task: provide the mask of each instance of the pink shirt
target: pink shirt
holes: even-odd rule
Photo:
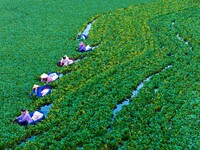
[[[49,76],[48,75],[46,82],[47,83],[51,82],[52,80],[53,79]]]
[[[63,59],[62,57],[61,62],[61,64],[62,62],[64,66],[65,66],[69,65],[73,63],[73,60],[72,60],[67,57],[65,58],[67,59]]]
[[[49,75],[46,79],[41,78],[41,82],[46,81],[46,83],[48,83],[52,81],[52,79]]]

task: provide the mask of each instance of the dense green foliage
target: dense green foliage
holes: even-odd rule
[[[163,0],[161,1],[134,5],[114,11],[103,13],[111,9],[99,4],[99,11],[95,6],[94,11],[87,15],[77,11],[72,16],[64,13],[67,5],[62,5],[58,3],[39,2],[46,5],[40,7],[31,1],[26,2],[28,6],[17,4],[10,8],[5,3],[3,11],[19,11],[13,17],[8,12],[5,18],[1,39],[2,78],[1,95],[1,112],[6,114],[1,119],[0,126],[3,130],[0,139],[0,148],[11,147],[18,149],[114,149],[122,149],[196,149],[200,146],[199,139],[199,115],[200,87],[199,78],[200,71],[198,66],[200,62],[199,53],[199,23],[200,13],[199,2],[186,0],[181,1]],[[26,107],[33,110],[47,103],[54,103],[47,119],[35,126],[29,126],[27,130],[9,122],[17,115],[20,107]],[[40,99],[29,99],[27,95],[32,84],[38,81],[39,74],[55,70],[63,73],[72,72],[51,84],[54,89],[52,94]],[[73,40],[77,32],[83,29],[86,21],[90,22],[97,18],[91,29],[87,43],[100,46],[93,51],[81,54],[76,51],[77,43]],[[144,80],[151,75],[152,79],[143,86],[138,95],[131,100],[129,105],[123,107],[112,122],[112,110],[120,103],[131,96],[132,91]],[[55,63],[65,51],[75,58],[87,57],[67,68],[56,68]],[[34,140],[20,146],[16,146],[31,135],[36,135]],[[17,17],[24,19],[13,25],[14,18],[18,21]],[[116,2],[114,9],[121,5]],[[167,65],[172,65],[167,69],[163,70]],[[11,86],[14,91],[10,93],[4,91],[11,91]],[[126,6],[132,3],[127,1]],[[178,39],[177,34],[183,39]],[[64,21],[65,17],[70,17]]]
[[[40,75],[45,72],[59,71],[55,63],[65,54],[72,57],[79,57],[80,54],[75,50],[74,43],[72,40],[80,30],[86,26],[89,19],[93,16],[122,7],[126,7],[134,3],[132,0],[125,0],[123,4],[120,0],[112,0],[108,2],[107,0],[95,1],[86,0],[84,1],[65,1],[61,0],[55,1],[31,0],[14,0],[16,1],[1,0],[0,11],[0,60],[1,69],[0,84],[0,112],[4,114],[0,116],[0,125],[1,130],[0,143],[0,149],[5,146],[9,147],[18,141],[18,142],[27,137],[25,129],[18,126],[11,124],[12,119],[18,115],[21,107],[27,108],[30,112],[41,106],[37,104],[35,100],[31,100],[28,95],[34,83],[41,85],[38,80]],[[13,131],[17,131],[14,134]]]

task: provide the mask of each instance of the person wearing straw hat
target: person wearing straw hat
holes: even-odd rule
[[[37,95],[37,90],[38,92],[39,85],[35,84],[34,84],[32,89],[32,93],[31,91],[30,96],[34,96],[32,95],[35,94]]]
[[[62,74],[60,74],[56,72],[52,72],[48,74],[44,73],[40,76],[41,78],[41,82],[46,81],[46,83],[48,83],[56,80],[60,78],[61,76],[62,78]]]
[[[51,93],[51,89],[49,85],[45,85],[40,87],[39,85],[34,84],[33,88],[32,89],[32,93],[31,91],[30,96],[33,96],[34,93],[36,96],[42,97],[47,94]]]
[[[80,42],[78,50],[80,52],[85,52],[93,49],[92,48],[92,47],[88,45],[86,47],[83,42]]]
[[[41,82],[46,81],[46,83],[48,83],[52,81],[52,79],[48,74],[44,73],[39,77],[41,78]]]

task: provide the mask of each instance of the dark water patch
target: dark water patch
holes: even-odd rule
[[[35,137],[36,136],[30,136],[32,137],[28,138],[24,141],[19,144],[19,146],[22,146],[26,144],[26,142],[31,141],[33,141]]]
[[[100,44],[93,46],[92,49],[93,50],[99,47]]]
[[[157,87],[155,90],[154,88],[154,93],[157,93],[158,89]]]
[[[172,128],[172,123],[170,121],[168,130],[171,130]]]
[[[118,150],[120,150],[121,145],[119,143],[117,149]]]
[[[174,29],[175,28],[174,23],[175,25],[175,20],[173,20],[172,23],[172,28]]]
[[[168,53],[167,56],[172,56],[172,53]]]
[[[42,106],[40,110],[44,113],[45,117],[47,116],[53,104],[51,103],[52,104]]]
[[[78,58],[74,60],[74,62],[78,62],[87,58],[88,57],[80,57],[82,58]]]
[[[176,34],[177,38],[185,43],[185,45],[189,46],[189,41],[184,41],[184,38],[182,37],[178,34],[177,35]],[[192,46],[190,46],[191,51],[192,50]]]
[[[189,46],[189,41],[186,40],[186,42],[183,37],[182,37],[177,33],[176,35],[178,39],[184,42],[185,44],[185,45]],[[176,28],[174,27],[175,21],[172,21],[172,28]],[[190,46],[191,51],[192,50],[192,46]]]
[[[82,59],[78,59],[74,60],[74,62],[77,62],[81,60]]]
[[[69,71],[65,73],[67,74],[65,75],[69,75],[71,72],[71,71]]]

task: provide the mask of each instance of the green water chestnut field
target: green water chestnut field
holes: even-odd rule
[[[200,45],[200,2],[196,0],[98,0],[59,0],[55,1],[39,0],[2,0],[0,4],[0,84],[0,149],[34,150],[41,149],[61,150],[68,149],[85,150],[89,149],[106,150],[130,150],[134,149],[163,150],[169,149],[174,150],[198,150],[200,146]],[[20,114],[20,109],[25,108],[30,112],[38,109],[47,104],[53,104],[47,117],[38,124],[25,127],[15,124],[11,121]],[[40,82],[40,74],[54,72],[63,73],[63,77],[51,83],[52,93],[41,98],[29,97],[33,84],[45,85]],[[93,22],[88,39],[83,42],[94,46],[99,45],[93,51],[82,53],[77,51],[78,43],[75,39],[78,32],[83,31],[90,22]],[[69,66],[60,68],[55,64],[65,54],[80,61]],[[129,99],[129,104],[124,106],[114,116],[113,112],[118,105]],[[137,91],[137,95],[133,96],[133,91]],[[27,140],[30,136],[33,140]]]

